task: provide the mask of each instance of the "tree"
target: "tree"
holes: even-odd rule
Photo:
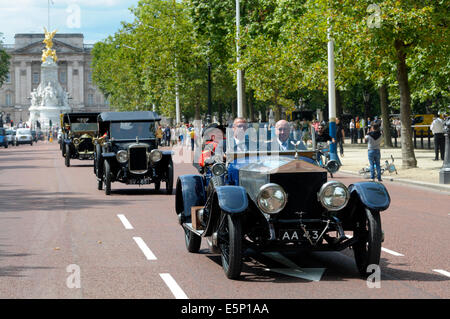
[[[6,77],[9,71],[9,65],[10,57],[7,53],[2,47],[2,41],[0,40],[0,87],[1,87],[6,79]],[[1,32],[0,34],[0,38],[1,38],[2,34]]]

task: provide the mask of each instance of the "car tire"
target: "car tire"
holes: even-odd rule
[[[201,237],[196,234],[190,230],[184,227],[183,227],[185,234],[185,242],[187,250],[191,253],[198,253],[200,249],[201,243]]]
[[[173,191],[173,184],[174,172],[173,163],[171,160],[168,165],[167,172],[166,191],[166,192],[168,195],[172,195]]]
[[[4,147],[7,148],[8,148],[8,143],[4,144]]]
[[[97,162],[96,163],[95,169],[96,169],[95,173],[97,177],[97,178],[102,179],[103,175],[103,168],[101,159],[102,149],[100,145],[96,145],[96,151],[95,156],[97,157],[93,160]]]
[[[67,144],[65,146],[65,165],[66,167],[70,167],[70,159],[71,155],[70,152],[70,146],[71,145]]]
[[[358,238],[358,242],[353,247],[356,264],[359,272],[361,276],[366,277],[372,273],[367,270],[369,265],[379,265],[381,252],[382,234],[380,215],[378,211],[372,211],[365,207],[364,215],[359,223],[359,227],[356,228],[354,232],[356,237]]]
[[[222,221],[219,225],[218,234],[218,243],[221,253],[222,266],[228,279],[237,279],[240,275],[242,267],[242,226],[240,216],[234,216],[222,212]]]
[[[111,191],[111,176],[110,165],[108,161],[106,160],[104,160],[104,177],[103,179],[105,187],[105,195],[110,195]]]

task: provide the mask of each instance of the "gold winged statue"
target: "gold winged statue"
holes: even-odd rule
[[[53,61],[56,62],[57,60],[56,51],[52,49],[53,45],[53,41],[52,40],[55,35],[57,31],[58,30],[54,30],[53,32],[46,31],[48,30],[44,27],[45,34],[45,38],[42,42],[46,44],[46,49],[43,50],[42,58],[42,62],[46,62],[47,57],[52,57]]]

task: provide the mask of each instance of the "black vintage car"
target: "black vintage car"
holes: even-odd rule
[[[156,191],[160,189],[161,181],[165,182],[167,194],[172,194],[173,188],[173,171],[172,152],[159,150],[156,141],[155,133],[156,127],[161,119],[157,113],[149,111],[137,111],[135,112],[105,112],[98,115],[98,122],[100,138],[97,142],[95,149],[94,169],[97,179],[99,191],[104,187],[106,196],[111,193],[111,182],[117,182],[142,185],[154,183]]]
[[[62,132],[62,136],[60,146],[62,153],[62,155],[65,159],[65,165],[69,168],[71,159],[90,160],[94,159],[94,141],[98,136],[98,129],[97,122],[98,112],[93,112],[89,113],[65,113],[60,115],[60,121]]]
[[[210,157],[196,162],[202,175],[180,175],[176,184],[176,200],[175,207],[179,222],[185,234],[185,243],[188,251],[194,253],[199,251],[203,236],[212,252],[220,254],[223,268],[227,277],[234,280],[240,276],[245,251],[249,248],[257,252],[339,251],[349,247],[353,248],[356,264],[361,275],[367,275],[369,265],[379,265],[383,236],[379,214],[390,206],[390,197],[383,184],[376,182],[358,182],[348,186],[336,180],[327,180],[329,172],[317,162],[318,154],[314,141],[308,141],[300,148],[300,142],[290,140],[295,150],[282,151],[268,146],[269,133],[262,128],[257,132],[250,128],[245,132],[250,141],[248,149],[243,151],[227,144],[225,156],[221,141],[198,142],[205,147],[197,157],[206,155]],[[233,135],[228,133],[226,140],[233,144]],[[222,135],[217,129],[213,137]]]

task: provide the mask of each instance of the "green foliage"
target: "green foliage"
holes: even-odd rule
[[[6,76],[9,71],[9,65],[10,57],[2,47],[2,43],[0,39],[0,88],[1,87],[6,79]],[[1,32],[0,34],[0,38],[1,38],[2,34]]]

